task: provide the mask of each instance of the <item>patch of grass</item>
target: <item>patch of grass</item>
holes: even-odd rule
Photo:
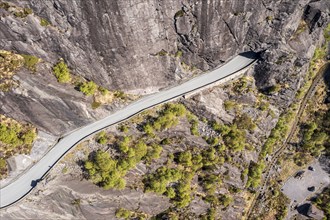
[[[44,18],[40,18],[40,25],[44,27],[50,25],[49,21],[48,20]]]
[[[38,57],[31,55],[21,54],[21,55],[24,59],[24,66],[28,69],[33,72],[36,72],[36,66],[38,63],[40,59]]]
[[[67,65],[65,64],[63,60],[61,60],[53,67],[53,71],[58,81],[58,82],[63,83],[67,83],[71,81],[71,75]]]

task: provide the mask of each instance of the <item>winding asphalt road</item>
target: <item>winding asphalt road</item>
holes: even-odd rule
[[[107,127],[125,120],[146,109],[173,99],[180,96],[208,85],[225,78],[249,66],[256,60],[258,55],[252,52],[247,52],[237,56],[227,63],[219,68],[192,79],[178,86],[147,96],[146,96],[109,116],[79,129],[62,138],[44,157],[36,163],[28,170],[20,176],[13,182],[0,189],[0,208],[5,208],[25,197],[51,169],[68,151],[85,138]]]

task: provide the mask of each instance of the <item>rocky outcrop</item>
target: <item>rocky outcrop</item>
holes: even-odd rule
[[[329,4],[326,0],[318,1],[299,0],[289,1],[264,0],[254,1],[250,0],[238,1],[176,1],[172,0],[164,2],[150,0],[146,1],[87,1],[77,0],[69,1],[59,0],[53,1],[45,0],[25,1],[11,1],[10,5],[21,8],[31,8],[33,12],[25,17],[15,15],[11,8],[1,7],[0,12],[1,16],[0,43],[1,48],[24,54],[32,54],[53,65],[63,57],[75,74],[82,76],[112,90],[122,90],[140,94],[149,93],[172,84],[182,77],[181,72],[186,72],[197,68],[203,70],[211,69],[241,52],[249,50],[262,51],[262,60],[256,67],[254,75],[259,89],[264,90],[278,83],[283,88],[274,99],[274,103],[285,107],[292,101],[294,94],[301,85],[310,58],[316,46],[322,42],[321,30],[329,20]],[[13,117],[25,119],[34,123],[39,127],[46,128],[48,123],[54,123],[56,129],[48,130],[57,134],[63,133],[63,125],[69,121],[73,124],[65,127],[66,131],[94,120],[97,116],[87,119],[86,110],[93,115],[93,109],[83,110],[79,109],[80,98],[72,98],[75,93],[72,87],[67,90],[70,94],[60,95],[60,91],[50,91],[46,84],[37,87],[42,93],[56,95],[52,100],[45,98],[41,101],[38,97],[7,92],[1,99],[1,112]],[[37,109],[38,119],[30,117],[31,111],[27,110],[31,104]],[[307,22],[307,28],[297,35],[297,29],[302,21]],[[7,110],[14,108],[21,109],[22,114],[18,116],[13,110]],[[41,25],[41,19],[46,19],[51,25]],[[58,90],[62,86],[57,85],[52,90]],[[45,77],[52,78],[51,73]]]

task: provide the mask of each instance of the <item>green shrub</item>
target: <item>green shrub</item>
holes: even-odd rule
[[[137,159],[139,161],[147,155],[148,149],[147,145],[141,140],[135,145],[134,149],[135,151],[135,156]]]
[[[265,166],[263,162],[256,163],[252,162],[251,163],[249,167],[248,175],[248,179],[246,185],[247,188],[251,187],[255,188],[260,185],[261,179],[262,172]]]
[[[109,94],[109,90],[101,86],[99,86],[98,89],[104,97],[106,95]]]
[[[190,180],[181,180],[177,186],[177,194],[174,200],[175,205],[179,208],[181,208],[185,207],[189,205],[191,201],[191,189]]]
[[[198,120],[191,120],[190,122],[191,126],[190,130],[192,135],[199,136],[198,125]]]
[[[186,167],[191,167],[192,165],[192,155],[190,151],[183,151],[185,152],[180,152],[178,156],[178,163]]]
[[[125,180],[121,177],[126,173],[122,170],[118,169],[117,162],[116,160],[112,159],[108,153],[100,150],[99,150],[94,154],[92,154],[92,158],[89,160],[85,161],[84,167],[88,173],[89,179],[91,179],[93,183],[97,184],[105,189],[115,188],[119,189],[123,189],[125,186]]]
[[[207,193],[211,195],[215,194],[216,189],[217,187],[221,182],[221,180],[217,175],[213,174],[208,174],[201,178],[201,182],[204,189]]]
[[[23,144],[23,140],[20,137],[21,128],[17,127],[19,126],[14,126],[8,127],[7,125],[1,124],[0,125],[0,141],[6,144],[8,144],[14,146],[18,146]]]
[[[225,135],[223,136],[226,144],[229,148],[236,152],[236,151],[240,151],[244,149],[246,141],[246,134],[244,130],[239,130],[235,124],[230,127],[230,131]]]
[[[202,162],[203,164],[203,168],[205,169],[209,167],[211,167],[217,164],[218,162],[219,157],[217,156],[216,151],[214,147],[209,147],[211,148],[202,151],[201,153],[203,158]]]
[[[106,134],[106,132],[105,131],[101,131],[98,135],[97,140],[98,143],[102,144],[106,144],[108,141]]]
[[[32,55],[27,55],[23,54],[21,55],[24,59],[24,66],[28,69],[34,72],[36,72],[36,66],[39,61],[39,58]]]
[[[78,89],[81,93],[82,91],[86,96],[93,95],[94,95],[98,87],[93,81],[88,81],[90,82],[84,82],[78,85]]]
[[[176,193],[174,189],[171,187],[167,187],[167,189],[165,193],[165,194],[168,198],[172,199],[176,197]]]
[[[63,83],[69,83],[67,82],[71,81],[71,76],[69,70],[67,66],[64,62],[65,61],[60,61],[53,67],[53,71],[58,81],[58,82]]]
[[[173,182],[177,182],[182,177],[182,173],[178,170],[173,168],[161,167],[157,169],[155,173],[147,175],[144,181],[145,187],[145,191],[148,192],[154,192],[159,194],[163,194],[166,192],[168,184],[172,183]]]
[[[262,101],[259,106],[259,109],[262,111],[268,110],[269,108],[269,103],[267,102]]]
[[[93,101],[91,105],[92,109],[96,109],[100,107],[101,105],[101,103],[99,102]]]
[[[229,195],[221,195],[219,199],[219,200],[225,208],[227,207],[233,202],[233,198]]]
[[[278,84],[274,84],[276,85],[271,86],[267,89],[267,93],[269,94],[273,94],[277,93],[281,90],[281,86]]]
[[[129,127],[126,125],[121,125],[119,128],[120,131],[126,133],[129,131]]]
[[[149,161],[156,159],[159,159],[163,149],[162,147],[156,144],[154,144],[149,147],[148,148],[147,154],[146,156],[146,160]]]
[[[118,143],[118,149],[121,151],[119,152],[127,153],[128,151],[131,139],[130,137],[126,136],[124,137],[123,137],[122,141]]]
[[[186,110],[185,106],[181,104],[177,104],[169,103],[170,104],[166,104],[162,111],[161,111],[159,115],[154,121],[152,124],[152,127],[156,130],[158,131],[171,128],[172,127],[177,125],[179,121],[179,117],[181,117],[185,115],[187,111]]]
[[[148,123],[143,126],[143,131],[148,135],[154,135],[154,129],[152,125]]]

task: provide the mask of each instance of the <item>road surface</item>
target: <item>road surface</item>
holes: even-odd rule
[[[159,104],[166,102],[182,95],[198,89],[225,78],[251,65],[257,58],[257,54],[252,52],[247,52],[237,56],[227,63],[219,68],[192,79],[180,85],[148,96],[146,96],[109,116],[79,129],[78,129],[64,137],[41,159],[28,170],[11,183],[0,189],[0,208],[6,207],[18,201],[28,194],[59,160],[73,147],[86,137],[107,127],[127,119],[144,110]]]

